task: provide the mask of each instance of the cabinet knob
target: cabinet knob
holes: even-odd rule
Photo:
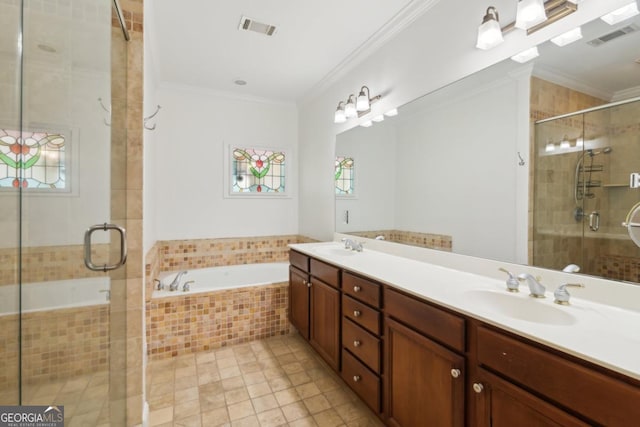
[[[309,289],[312,285],[312,281],[311,283],[310,281],[306,283],[306,284]]]
[[[356,293],[361,291],[361,287],[356,285],[353,287],[353,291],[356,292]]]
[[[361,344],[362,343],[358,340],[354,340],[353,344],[355,348],[356,347],[359,347]]]
[[[354,310],[353,313],[354,317],[360,317],[361,315],[361,311],[357,310]]]
[[[307,283],[307,280],[303,279],[302,283],[304,284],[302,285],[307,285],[308,281]]]
[[[473,386],[472,386],[475,393],[479,393],[483,392],[484,387],[483,384],[479,383],[474,383]]]
[[[451,375],[453,378],[457,378],[461,375],[461,371],[458,369],[451,369]]]
[[[358,375],[354,375],[353,377],[353,381],[355,382],[359,382],[361,379],[362,378]]]

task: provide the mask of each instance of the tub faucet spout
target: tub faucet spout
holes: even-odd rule
[[[180,271],[180,272],[176,274],[175,278],[172,281],[169,286],[169,290],[172,291],[176,291],[179,287],[181,277],[189,272],[187,271]]]

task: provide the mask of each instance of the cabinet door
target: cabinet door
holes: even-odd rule
[[[475,421],[471,424],[480,427],[511,427],[516,426],[539,427],[586,427],[590,424],[585,423],[556,407],[532,395],[516,386],[481,369],[478,373],[480,380],[472,384],[475,397]]]
[[[464,357],[450,351],[420,334],[386,317],[385,368],[386,413],[388,425],[407,427],[423,426],[438,427],[461,427],[464,423]]]
[[[339,369],[340,355],[340,292],[336,289],[324,283],[318,279],[313,278],[311,288],[311,300],[310,343],[316,350],[327,362],[331,366],[337,370]]]
[[[289,320],[305,339],[309,340],[309,298],[308,275],[290,266],[289,283]]]

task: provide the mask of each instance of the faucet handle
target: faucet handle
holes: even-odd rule
[[[158,284],[154,287],[158,290],[162,290],[164,289],[164,285],[162,283],[159,279],[154,279],[153,282]]]
[[[186,292],[190,290],[190,284],[195,283],[195,281],[193,280],[189,281],[188,281],[183,284],[183,292]]]
[[[506,281],[507,289],[510,292],[519,292],[519,281],[517,277],[509,271],[502,267],[497,270],[504,272],[509,276]]]
[[[568,283],[559,286],[554,292],[554,298],[555,296],[554,303],[562,305],[569,305],[570,293],[565,289],[568,287],[572,287],[583,288],[586,286],[583,284],[576,284]]]

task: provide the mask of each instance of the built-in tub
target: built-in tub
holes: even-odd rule
[[[107,304],[109,303],[110,278],[106,276],[97,277],[29,283],[23,284],[21,288],[22,297],[20,313],[26,313]],[[18,310],[20,286],[16,285],[5,285],[0,287],[0,315],[17,314]]]
[[[169,291],[169,285],[179,272],[160,274],[160,280],[165,290],[154,289],[152,298],[160,298],[176,296],[183,294],[195,294],[222,290],[274,284],[288,281],[288,263],[258,263],[252,264],[233,265],[189,270],[181,277],[178,291]],[[190,281],[190,291],[183,292],[183,284]]]
[[[160,359],[209,350],[243,342],[290,333],[290,325],[288,318],[288,263],[259,263],[188,270],[180,279],[180,288],[175,291],[168,291],[169,284],[178,272],[164,274],[159,277],[166,290],[155,290],[146,307],[146,315],[148,355],[152,359]],[[193,281],[188,292],[182,291],[183,283]]]

